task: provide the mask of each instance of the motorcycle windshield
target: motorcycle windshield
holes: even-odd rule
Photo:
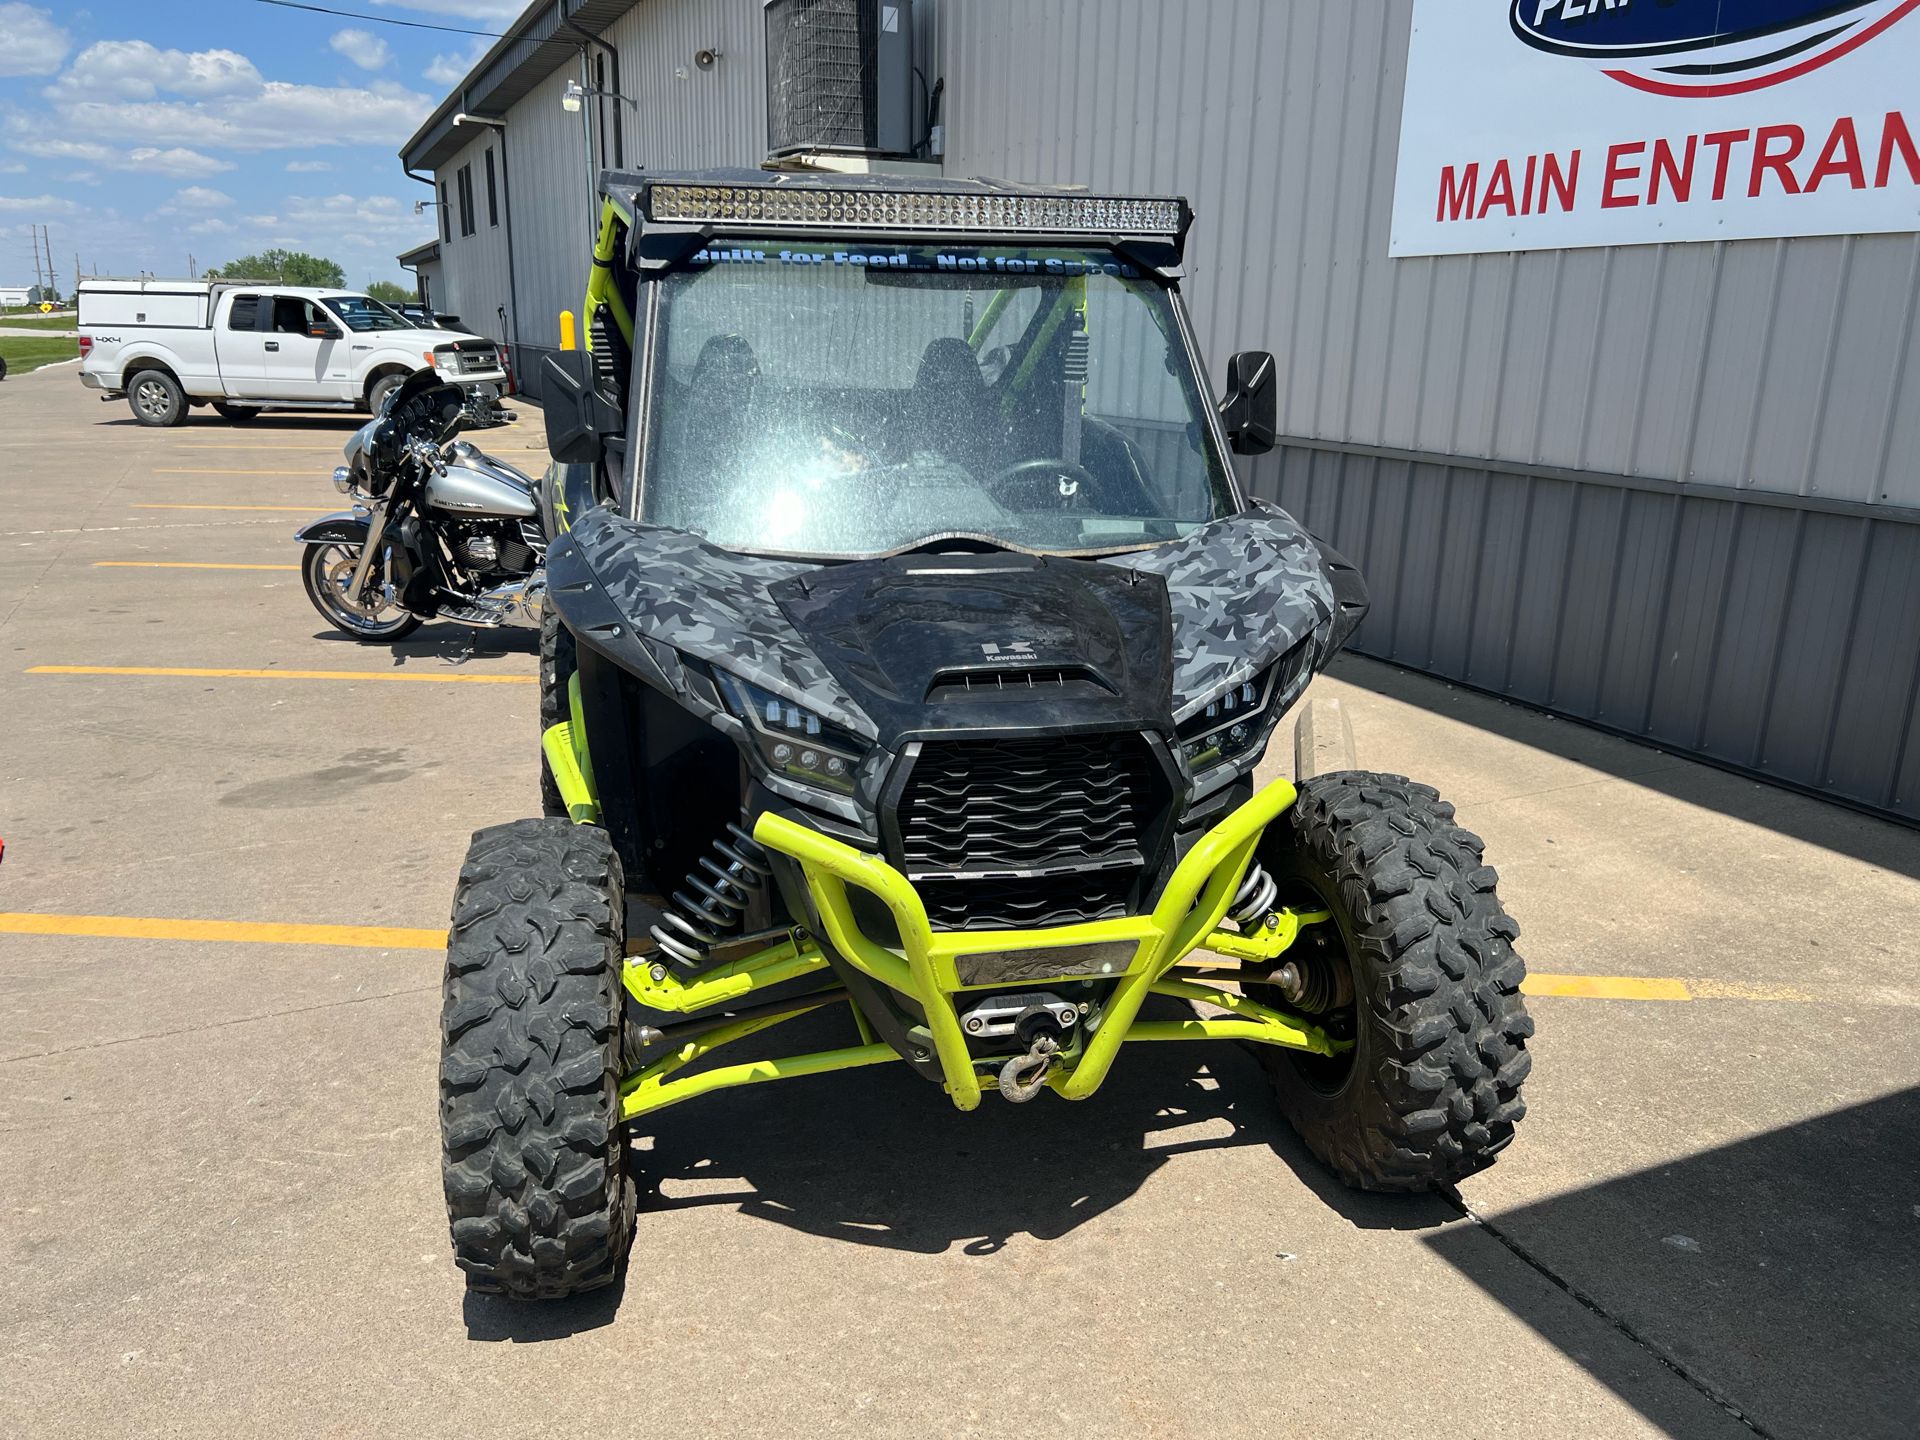
[[[660,282],[639,519],[700,534],[723,548],[831,559],[884,555],[947,537],[971,537],[1045,554],[1105,553],[1173,541],[1237,509],[1227,465],[1215,442],[1208,403],[1167,288],[1110,251],[889,246],[873,251],[769,243],[751,250],[715,247]]]

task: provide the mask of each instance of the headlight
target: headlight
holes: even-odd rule
[[[1196,774],[1219,764],[1245,757],[1263,746],[1275,720],[1269,709],[1280,677],[1288,671],[1292,653],[1247,682],[1232,685],[1210,699],[1203,709],[1180,724],[1178,731],[1181,751],[1190,770]]]
[[[722,672],[719,676],[729,709],[749,726],[757,751],[771,772],[797,783],[842,794],[851,794],[854,787],[854,770],[869,747],[868,743],[824,721],[820,716],[763,688]]]
[[[337,491],[343,494],[350,493],[353,488],[353,472],[348,466],[339,466],[334,469],[332,478]]]

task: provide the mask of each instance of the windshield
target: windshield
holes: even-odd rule
[[[712,249],[661,281],[640,519],[698,533],[726,548],[842,559],[888,553],[944,536],[970,535],[1045,553],[1105,552],[1169,541],[1234,510],[1233,492],[1167,291],[1107,251],[885,248],[879,253],[773,245],[763,249]]]
[[[384,304],[364,295],[324,297],[322,303],[353,331],[360,332],[417,328],[415,324]]]

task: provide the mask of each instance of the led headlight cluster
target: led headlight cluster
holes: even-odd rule
[[[652,220],[770,228],[793,225],[956,232],[975,230],[1001,234],[1020,233],[1169,236],[1180,233],[1183,208],[1178,200],[1071,196],[1040,196],[822,189],[809,186],[724,186],[657,184],[648,189],[648,211]]]
[[[854,770],[868,747],[864,741],[828,723],[812,711],[732,675],[720,675],[729,708],[750,727],[756,749],[772,772],[804,785],[845,794],[852,793]]]
[[[1267,710],[1281,665],[1274,665],[1253,679],[1230,687],[1210,699],[1204,708],[1181,724],[1178,731],[1181,750],[1190,770],[1197,772],[1227,761],[1242,758],[1262,745],[1272,722]]]

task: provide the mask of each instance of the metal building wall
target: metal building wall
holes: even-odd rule
[[[1390,260],[1386,256],[1411,0],[1347,6],[1327,0],[971,0],[941,8],[948,172],[1188,193],[1197,208],[1188,296],[1211,364],[1238,348],[1273,349],[1282,372],[1281,429],[1291,442],[1251,469],[1251,481],[1364,564],[1377,601],[1356,648],[1775,778],[1920,819],[1920,369],[1915,323],[1920,237],[1891,235]]]
[[[720,0],[643,0],[608,28],[605,38],[619,50],[623,90],[639,105],[614,107],[621,111],[628,168],[669,169],[757,165],[767,151],[763,7]],[[702,49],[717,50],[720,57],[710,69],[698,69],[692,57]]]
[[[517,307],[515,320],[516,373],[523,383],[537,388],[539,360],[558,347],[558,317],[562,310],[580,311],[592,245],[593,214],[589,202],[588,162],[581,115],[565,112],[560,101],[567,79],[580,79],[578,66],[566,65],[555,71],[509,109],[505,134],[511,174],[514,278]]]
[[[496,184],[502,159],[502,136],[488,127],[473,127],[466,132],[473,136],[435,176],[445,186],[448,199],[447,238],[442,240],[434,304],[436,309],[459,316],[463,327],[500,342],[510,338],[498,312],[507,297],[507,225],[510,219],[504,192],[501,197],[499,226],[489,225],[485,173],[485,151],[495,151]],[[471,165],[475,232],[471,237],[460,234],[458,176],[462,167]]]

